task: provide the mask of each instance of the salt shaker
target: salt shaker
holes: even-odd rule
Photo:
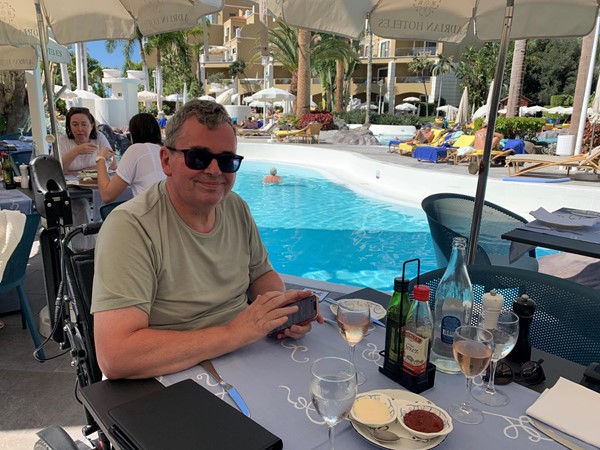
[[[484,321],[481,326],[486,329],[494,329],[497,327],[497,323],[504,301],[504,297],[496,292],[494,288],[489,292],[484,294],[482,298],[482,304],[484,312]]]
[[[20,187],[26,190],[29,186],[29,175],[28,170],[29,166],[25,164],[21,164],[19,167],[21,176]]]

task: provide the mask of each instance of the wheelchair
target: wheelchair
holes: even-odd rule
[[[46,295],[50,318],[51,334],[40,347],[46,346],[51,339],[71,357],[71,365],[76,368],[77,388],[75,392],[76,399],[81,403],[77,396],[78,389],[102,380],[102,374],[97,362],[93,334],[93,319],[90,312],[94,269],[94,249],[78,252],[72,250],[69,245],[74,237],[80,234],[91,235],[98,233],[101,223],[93,223],[72,227],[71,201],[60,163],[57,159],[47,155],[40,155],[31,161],[31,178],[36,208],[41,217],[45,218],[39,240],[42,256]],[[84,406],[87,424],[81,429],[85,442],[80,441],[74,442],[64,429],[54,424],[37,433],[39,439],[33,450],[49,449],[54,450],[100,449],[110,450],[113,446]],[[92,437],[96,432],[98,437]]]

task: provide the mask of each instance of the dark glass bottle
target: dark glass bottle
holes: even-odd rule
[[[13,189],[17,187],[14,181],[12,167],[8,155],[5,155],[2,161],[2,172],[5,189]]]
[[[401,277],[394,278],[394,292],[388,306],[387,314],[385,352],[386,357],[384,363],[384,368],[388,371],[394,374],[400,374],[402,367],[404,344],[404,330],[406,323],[406,319],[411,303],[408,290],[409,286],[409,281]]]
[[[531,344],[529,332],[536,306],[536,304],[526,293],[513,301],[513,311],[519,318],[519,332],[516,344],[512,351],[506,358],[510,361],[517,363],[523,363],[531,360]]]

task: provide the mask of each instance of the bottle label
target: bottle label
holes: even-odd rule
[[[441,323],[441,339],[443,343],[451,345],[453,344],[454,337],[454,333],[457,328],[461,326],[460,320],[455,316],[443,316]]]
[[[404,360],[403,365],[406,370],[418,375],[424,373],[427,368],[429,343],[429,338],[419,336],[412,331],[408,330],[405,333]]]

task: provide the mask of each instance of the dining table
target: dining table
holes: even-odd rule
[[[32,213],[33,209],[33,202],[31,197],[19,189],[5,189],[3,183],[0,183],[0,209],[15,210],[27,215]]]
[[[300,340],[267,338],[212,360],[214,366],[223,379],[235,387],[246,402],[253,420],[282,439],[285,450],[329,449],[327,427],[312,404],[309,388],[311,377],[311,365],[316,359],[327,356],[349,357],[349,347],[338,331],[330,302],[320,301],[320,312],[328,320],[322,324],[314,324],[310,333]],[[538,391],[550,386],[561,376],[580,382],[584,366],[541,352],[547,359],[544,363],[547,379],[534,390],[514,382],[502,387],[510,399],[509,405],[498,407],[487,406],[470,399],[484,413],[484,421],[477,425],[466,425],[454,420],[454,430],[445,437],[427,442],[401,440],[393,444],[378,444],[364,428],[345,419],[336,426],[336,448],[354,450],[381,448],[418,449],[438,448],[443,449],[475,448],[498,449],[559,449],[563,447],[532,426],[525,412],[540,395]],[[184,380],[192,379],[235,408],[235,405],[225,391],[200,364],[186,370],[147,380],[106,380],[80,389],[83,403],[109,438],[114,421],[108,412],[115,407],[153,393]],[[365,374],[366,382],[358,388],[358,393],[376,390],[384,390],[395,398],[412,400],[417,396],[378,371],[384,360],[385,327],[372,324],[367,335],[356,347],[355,362],[357,369]],[[437,371],[434,386],[420,394],[422,400],[432,402],[446,410],[465,399],[465,377],[461,374],[447,374]],[[360,288],[295,277],[283,276],[288,288],[311,289],[318,293],[321,300],[327,299],[362,297]],[[388,293],[380,293],[369,298],[382,307],[387,306]],[[593,447],[572,437],[567,437],[585,449]],[[533,358],[541,355],[534,349]],[[227,424],[223,424],[223,432],[227,433]],[[115,442],[116,449],[122,448]]]
[[[572,213],[579,217],[598,217],[599,219],[593,226],[579,226],[575,224],[571,226],[557,226],[537,220],[531,221],[501,235],[502,239],[512,240],[508,259],[512,263],[536,246],[600,259],[600,211],[586,211],[564,207],[553,212],[561,214]]]

